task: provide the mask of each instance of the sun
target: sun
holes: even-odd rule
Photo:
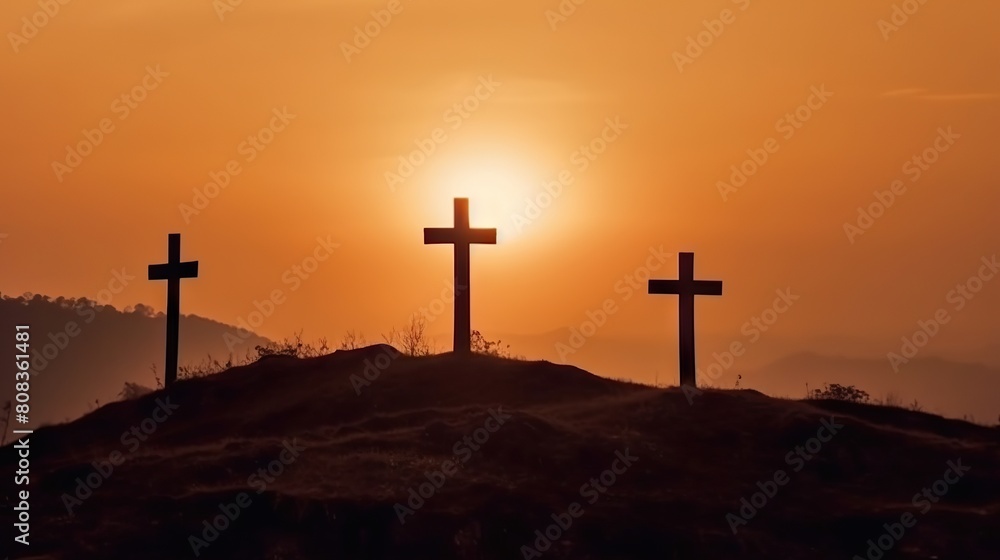
[[[498,157],[465,158],[442,165],[434,182],[436,195],[432,197],[435,205],[441,205],[441,201],[467,197],[470,201],[470,223],[472,227],[497,228],[499,241],[511,241],[518,237],[518,229],[514,227],[516,215],[523,214],[527,201],[540,186],[540,182],[535,178],[526,165]],[[450,213],[452,207],[448,203],[445,207]]]

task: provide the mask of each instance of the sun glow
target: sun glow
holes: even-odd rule
[[[470,198],[470,222],[473,227],[498,228],[498,241],[511,241],[518,237],[518,228],[514,227],[514,215],[524,214],[525,200],[540,188],[540,183],[525,167],[497,158],[465,159],[442,168],[436,187],[439,196],[432,197],[436,205],[441,205],[441,201],[456,198]],[[450,211],[452,205],[448,204],[446,208]]]

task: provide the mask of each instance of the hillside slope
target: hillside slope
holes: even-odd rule
[[[910,513],[917,524],[887,542],[896,558],[995,558],[1000,546],[1000,431],[904,410],[834,403],[775,400],[751,391],[709,391],[695,396],[604,379],[572,367],[447,354],[421,358],[399,357],[392,348],[382,345],[310,359],[275,357],[206,378],[190,380],[135,400],[109,404],[70,424],[40,429],[31,436],[31,554],[41,558],[262,558],[593,559],[865,558],[868,546]],[[941,498],[913,500],[913,496],[943,478],[954,465],[962,476],[949,473]],[[8,445],[0,469],[17,470]]]

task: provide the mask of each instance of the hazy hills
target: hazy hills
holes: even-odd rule
[[[698,344],[699,382],[722,388],[735,388],[740,375],[739,387],[754,389],[773,396],[805,398],[807,388],[817,388],[826,383],[854,385],[870,393],[873,398],[881,399],[892,393],[908,405],[915,400],[927,411],[955,418],[969,417],[988,425],[1000,423],[1000,356],[994,347],[970,351],[966,360],[941,358],[923,352],[894,372],[881,346],[870,341],[842,338],[771,336],[756,343],[743,338],[745,353],[741,356],[727,356],[726,351],[734,342],[733,338],[699,333]],[[677,341],[669,325],[657,336],[641,336],[602,332],[584,341],[579,348],[562,346],[564,356],[558,352],[559,344],[569,345],[572,339],[568,331],[556,331],[528,336],[502,335],[518,353],[562,363],[571,363],[606,377],[633,379],[647,384],[673,385],[677,383]]]
[[[198,558],[649,559],[783,558],[810,559],[866,557],[869,541],[887,543],[895,558],[992,559],[1000,545],[1000,431],[911,411],[835,402],[801,402],[772,399],[752,391],[709,391],[695,395],[608,380],[569,366],[450,355],[408,358],[383,345],[303,360],[278,356],[131,400],[109,404],[72,423],[38,430],[32,437],[32,482],[33,554],[45,558]],[[1,468],[12,473],[14,454],[4,451]]]
[[[165,317],[140,304],[136,309],[120,310],[85,299],[49,298],[35,294],[30,298],[0,298],[0,330],[13,334],[15,324],[30,324],[32,336],[31,418],[33,426],[76,418],[93,407],[96,399],[102,404],[116,399],[127,381],[155,388],[153,365],[162,380],[165,332]],[[210,354],[217,359],[225,359],[231,354],[225,336],[238,332],[234,327],[196,316],[182,316],[180,324],[180,364],[197,364]],[[232,344],[235,354],[241,358],[256,345],[267,343],[266,339],[251,335],[240,344]],[[0,402],[11,399],[14,387],[12,383],[0,384]]]
[[[962,363],[932,357],[915,359],[897,372],[893,372],[885,359],[866,359],[824,355],[813,353],[801,353],[792,355],[747,373],[746,378],[755,384],[751,385],[770,394],[796,397],[803,396],[805,384],[812,388],[820,387],[823,383],[836,383],[854,385],[865,389],[874,397],[883,398],[891,393],[899,397],[902,405],[909,406],[915,399],[923,410],[954,417],[965,417],[989,425],[1000,424],[1000,367]]]

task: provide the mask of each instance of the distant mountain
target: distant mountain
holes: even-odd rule
[[[698,395],[608,380],[569,366],[447,354],[412,359],[381,345],[309,359],[274,357],[130,400],[108,404],[72,423],[38,430],[31,436],[31,555],[36,558],[171,558],[513,559],[808,559],[881,558],[889,548],[894,558],[995,559],[1000,545],[1000,431],[917,412],[833,401],[793,401],[769,398],[755,391],[708,390]],[[15,473],[17,453],[2,449],[0,471]]]
[[[740,372],[743,376],[743,385],[772,395],[802,398],[806,393],[806,384],[811,389],[820,388],[826,383],[853,385],[868,392],[874,398],[881,399],[892,393],[907,405],[917,400],[926,411],[958,418],[967,416],[985,424],[1000,423],[1000,368],[987,365],[955,362],[933,357],[915,358],[895,372],[886,359],[868,359],[833,356],[807,352],[792,355],[758,369]]]
[[[103,404],[115,399],[127,382],[152,388],[156,385],[153,366],[162,382],[166,323],[165,316],[142,304],[122,311],[87,299],[51,298],[39,294],[15,298],[0,296],[0,330],[10,342],[4,346],[13,351],[15,325],[29,325],[32,371],[30,391],[31,426],[72,420],[95,407],[95,400]],[[266,339],[252,335],[235,343],[236,327],[191,315],[180,318],[180,364],[199,364],[209,355],[224,362],[231,353],[242,358],[257,345],[268,343]],[[0,402],[13,399],[14,383],[0,383]]]
[[[754,389],[773,396],[806,397],[806,386],[817,389],[826,383],[853,384],[880,399],[892,392],[909,405],[915,399],[928,411],[956,418],[968,416],[987,424],[997,423],[1000,413],[1000,364],[996,363],[996,350],[987,346],[969,352],[968,362],[919,355],[895,372],[886,358],[879,357],[879,345],[848,338],[770,338],[755,345],[743,339],[745,351],[741,357],[725,356],[733,340],[711,334],[699,335],[698,357],[699,383],[724,388],[734,388],[740,375],[739,387]],[[500,337],[517,353],[581,367],[606,377],[631,379],[649,384],[674,385],[678,384],[677,363],[677,339],[665,333],[658,337],[625,336],[601,334],[587,338],[566,329],[530,336],[504,335]],[[851,357],[809,351],[794,351],[800,348],[837,348]]]

